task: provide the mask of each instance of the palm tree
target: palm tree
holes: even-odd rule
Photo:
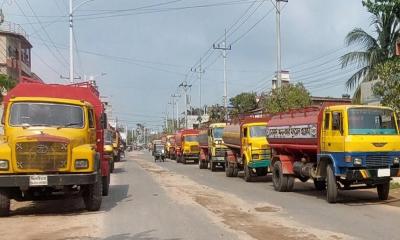
[[[373,80],[377,78],[374,68],[379,64],[394,56],[396,42],[399,37],[399,23],[398,19],[394,13],[393,8],[373,14],[371,24],[374,28],[374,33],[375,37],[360,28],[356,28],[347,34],[345,40],[346,46],[359,45],[362,50],[353,51],[344,55],[340,58],[342,69],[354,64],[361,68],[349,78],[346,83],[346,87],[349,89],[356,89],[354,96],[355,101],[360,101],[360,92],[359,83]]]

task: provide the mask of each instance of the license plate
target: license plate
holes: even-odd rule
[[[390,169],[378,169],[378,177],[389,177],[390,175]]]
[[[32,186],[44,186],[48,185],[48,177],[45,175],[31,175],[29,181],[29,185]]]

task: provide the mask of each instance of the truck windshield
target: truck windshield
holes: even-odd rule
[[[59,126],[67,128],[83,128],[84,124],[84,116],[82,107],[73,105],[61,104],[45,103],[27,102],[21,103],[12,104],[10,112],[10,125],[15,126],[20,126],[24,125],[31,126]]]
[[[397,131],[393,111],[385,109],[361,108],[353,108],[348,110],[349,134],[354,135],[368,135],[372,134],[385,135],[396,135]]]
[[[198,140],[198,139],[197,135],[188,135],[184,136],[184,141],[187,142],[197,142]]]
[[[213,131],[213,137],[216,138],[222,138],[223,132],[223,128],[221,127],[219,128],[215,128],[211,131]]]
[[[265,137],[266,135],[266,126],[254,126],[250,127],[250,137]]]
[[[164,145],[160,145],[159,144],[155,145],[155,150],[158,151],[162,151],[164,149]]]

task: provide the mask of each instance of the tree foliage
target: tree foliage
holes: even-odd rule
[[[3,97],[4,94],[11,89],[16,86],[16,81],[12,79],[12,78],[5,74],[0,74],[0,90],[1,92],[0,97],[0,101],[2,101]]]
[[[217,104],[215,105],[211,105],[213,106],[208,107],[209,121],[212,123],[225,122],[225,116],[226,112],[224,106],[221,106]]]
[[[373,34],[369,34],[364,30],[360,28],[356,28],[349,32],[346,37],[345,40],[347,46],[356,46],[361,47],[361,50],[352,51],[344,55],[340,59],[342,68],[355,65],[361,68],[347,80],[346,85],[349,89],[357,89],[355,93],[355,98],[359,100],[360,94],[358,83],[373,80],[377,78],[377,73],[375,72],[376,66],[390,58],[394,55],[396,42],[399,37],[399,19],[396,13],[400,5],[398,0],[364,0],[363,3],[372,15],[371,25],[373,28]]]
[[[230,98],[230,103],[232,107],[230,114],[232,117],[236,117],[242,114],[248,113],[248,112],[257,108],[257,106],[256,93],[251,93],[245,92],[239,94],[232,98]]]
[[[400,112],[400,58],[396,57],[376,66],[375,70],[379,76],[380,80],[373,86],[373,91],[375,95],[381,98],[381,104],[391,107],[397,112]]]
[[[296,84],[291,84],[283,86],[279,89],[275,89],[264,95],[263,96],[260,102],[260,106],[268,113],[274,113],[286,111],[290,109],[305,107],[311,105],[311,99],[310,94],[301,82]]]

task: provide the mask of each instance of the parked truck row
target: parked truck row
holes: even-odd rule
[[[212,171],[223,169],[227,177],[236,177],[241,170],[244,180],[250,182],[255,178],[271,174],[274,190],[282,192],[290,192],[295,188],[295,178],[302,182],[312,181],[316,189],[320,191],[326,191],[326,198],[329,203],[336,203],[338,196],[339,190],[344,190],[376,188],[379,200],[388,200],[389,194],[391,177],[400,177],[400,136],[396,114],[392,109],[386,107],[354,105],[337,102],[293,110],[286,112],[261,116],[248,116],[240,118],[228,123],[214,123],[201,130],[185,129],[167,137],[166,146],[167,157],[173,159],[175,156],[177,161],[186,164],[191,159],[202,169],[208,168]]]

